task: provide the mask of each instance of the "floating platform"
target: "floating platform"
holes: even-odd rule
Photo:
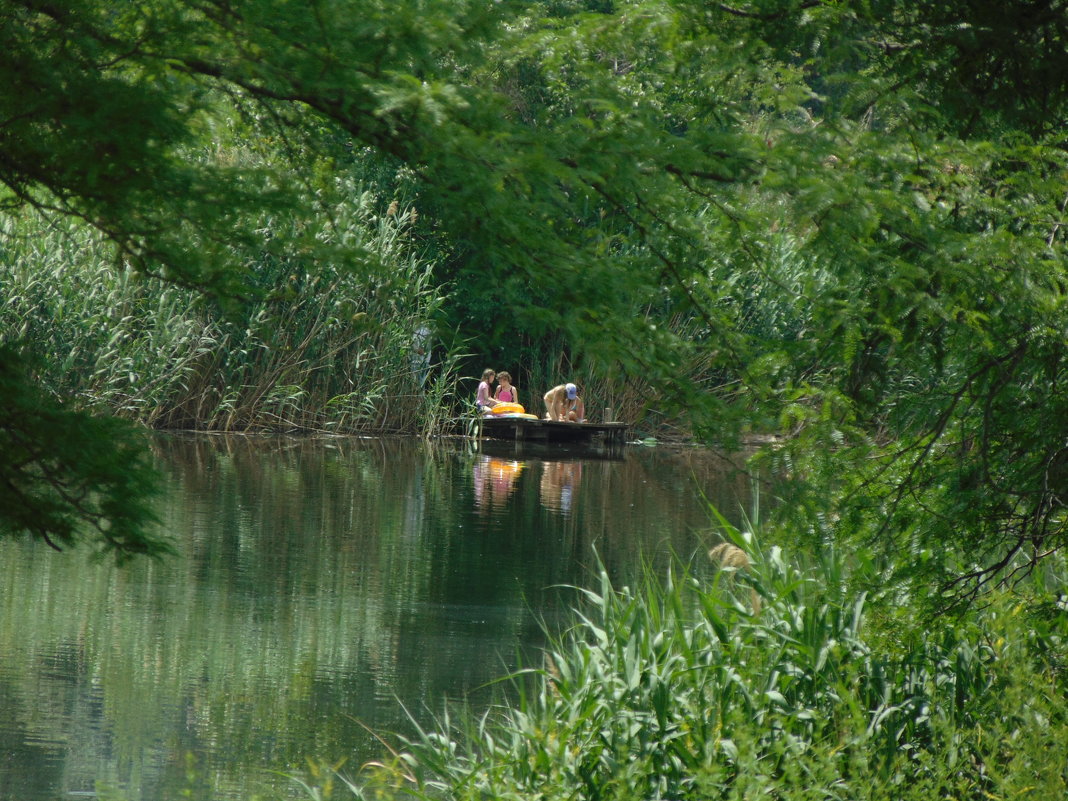
[[[482,436],[495,439],[550,443],[598,444],[613,448],[617,447],[621,448],[625,445],[628,426],[624,422],[601,423],[586,423],[562,422],[515,416],[489,417],[482,417],[481,424]]]

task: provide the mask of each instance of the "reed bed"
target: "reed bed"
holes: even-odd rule
[[[40,379],[58,395],[160,428],[238,431],[242,430],[435,433],[450,416],[443,406],[455,383],[455,356],[439,346],[425,371],[415,351],[417,329],[429,323],[446,297],[431,281],[430,266],[414,256],[408,232],[414,212],[394,209],[381,215],[367,199],[349,229],[368,258],[359,269],[265,258],[247,271],[259,291],[254,299],[220,306],[191,290],[139,275],[109,261],[107,245],[86,228],[30,216],[5,222],[5,252],[0,268],[0,281],[5,301],[0,312],[0,337],[41,353],[49,371]]]
[[[320,768],[300,781],[312,797],[455,799],[872,799],[1062,799],[1068,796],[1066,677],[1054,654],[1063,652],[1067,628],[1063,613],[1042,619],[1026,617],[1005,598],[962,619],[928,625],[905,623],[909,611],[889,593],[877,599],[851,588],[864,563],[830,551],[817,564],[794,565],[778,546],[761,551],[754,535],[727,529],[727,542],[737,553],[725,561],[720,550],[716,570],[677,568],[667,576],[648,575],[639,587],[614,587],[603,571],[596,588],[579,590],[575,626],[552,642],[541,665],[510,678],[513,693],[487,714],[443,713],[436,724],[354,775]],[[866,624],[871,616],[881,620],[878,632]]]
[[[28,213],[2,220],[4,248],[0,258],[0,339],[37,352],[44,367],[41,382],[58,396],[157,428],[242,432],[247,431],[438,434],[448,431],[463,433],[470,417],[463,410],[477,382],[459,381],[461,368],[471,369],[461,342],[434,342],[430,367],[424,371],[413,351],[416,331],[441,315],[449,295],[435,282],[430,265],[416,256],[410,232],[416,213],[393,205],[382,210],[371,196],[352,191],[355,200],[333,217],[363,261],[356,267],[281,259],[266,253],[243,271],[256,293],[254,299],[221,303],[192,290],[135,273],[116,261],[109,245],[87,226]],[[601,421],[605,410],[648,433],[683,439],[691,433],[684,411],[663,405],[663,391],[654,378],[588,357],[575,364],[563,338],[550,338],[516,347],[514,365],[493,365],[520,376],[523,401],[534,413],[542,413],[540,395],[553,384],[572,378],[581,384],[590,420]],[[707,386],[714,375],[708,356],[696,355],[678,370],[695,386]],[[682,340],[699,338],[692,320],[678,315],[663,325]]]

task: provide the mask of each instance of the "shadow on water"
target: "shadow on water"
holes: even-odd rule
[[[639,448],[609,455],[566,449],[516,451],[515,443],[428,443],[385,439],[304,439],[168,435],[153,445],[168,488],[158,513],[180,550],[178,558],[118,568],[23,542],[0,543],[0,650],[0,801],[42,801],[112,788],[129,800],[240,798],[287,783],[273,772],[298,772],[310,757],[356,765],[383,752],[369,729],[384,736],[410,731],[409,714],[425,724],[452,699],[484,706],[492,696],[486,685],[535,655],[544,633],[567,620],[576,595],[565,586],[589,584],[598,557],[617,582],[635,575],[643,559],[660,564],[673,552],[684,557],[707,550],[709,518],[702,494],[732,517],[748,505],[749,481],[715,453]]]

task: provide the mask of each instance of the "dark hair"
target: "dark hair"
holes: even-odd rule
[[[495,376],[496,372],[490,368],[486,368],[483,372],[482,376],[482,380],[487,380],[491,376]]]

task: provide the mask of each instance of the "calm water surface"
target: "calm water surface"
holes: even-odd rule
[[[285,775],[305,771],[309,759],[355,767],[384,753],[375,735],[411,732],[411,717],[426,725],[451,702],[464,700],[477,708],[502,689],[486,687],[543,643],[542,622],[551,629],[566,621],[576,594],[562,585],[590,585],[598,556],[616,582],[633,578],[643,558],[663,565],[671,551],[688,558],[711,543],[708,501],[734,519],[748,504],[749,482],[714,453],[631,446],[613,459],[587,454],[517,452],[511,443],[429,444],[413,440],[240,438],[167,436],[153,442],[168,488],[158,507],[162,524],[179,545],[179,557],[122,568],[25,542],[0,543],[0,800],[47,801],[91,797],[130,800],[306,798]]]

